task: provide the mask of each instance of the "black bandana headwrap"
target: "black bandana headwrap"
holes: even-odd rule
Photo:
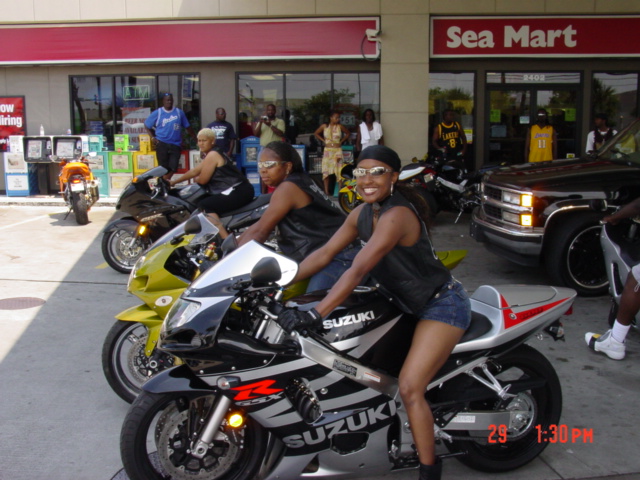
[[[365,159],[373,159],[384,163],[391,167],[393,171],[398,172],[401,167],[401,161],[397,153],[393,150],[386,146],[380,145],[375,145],[364,148],[358,158],[358,162]]]

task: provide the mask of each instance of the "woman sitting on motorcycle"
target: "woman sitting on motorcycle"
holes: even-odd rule
[[[299,154],[291,145],[280,141],[270,142],[262,151],[258,163],[259,173],[264,184],[271,187],[277,187],[273,193],[268,207],[258,222],[249,227],[239,238],[239,245],[244,244],[251,240],[262,242],[266,241],[271,233],[278,226],[278,245],[283,253],[299,262],[312,252],[327,242],[343,223],[345,215],[304,171]],[[312,291],[330,288],[340,276],[349,266],[358,249],[355,243],[344,247],[336,255],[334,261],[310,280],[307,291]]]
[[[424,396],[428,384],[444,363],[470,324],[470,302],[461,284],[455,280],[434,253],[426,226],[428,218],[424,202],[418,199],[411,203],[411,189],[393,188],[398,179],[401,163],[397,153],[387,147],[378,145],[365,148],[360,155],[354,172],[358,190],[365,202],[350,213],[345,222],[329,242],[306,258],[301,264],[295,280],[307,278],[327,265],[336,254],[359,237],[365,243],[351,265],[315,309],[305,312],[294,309],[285,309],[279,316],[278,321],[288,333],[295,328],[314,326],[343,302],[369,273],[374,278],[379,289],[401,309],[417,318],[411,347],[399,377],[399,391],[407,410],[420,463],[420,480],[440,479],[442,464],[435,455],[434,422],[431,410]]]
[[[214,213],[220,215],[243,206],[252,201],[254,197],[254,191],[253,187],[246,177],[235,167],[227,157],[219,153],[213,148],[216,140],[216,133],[211,128],[204,128],[197,134],[197,140],[203,161],[198,165],[176,179],[170,181],[171,186],[193,178],[200,185],[210,194],[197,202],[197,206],[207,213]]]

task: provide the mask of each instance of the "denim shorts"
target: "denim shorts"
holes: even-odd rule
[[[441,288],[427,303],[417,315],[419,319],[425,319],[438,321],[466,330],[470,324],[471,318],[471,309],[469,297],[460,282],[452,278],[451,280],[444,284]]]
[[[311,292],[321,290],[330,289],[337,281],[350,267],[354,258],[361,249],[352,244],[347,247],[335,256],[333,260],[322,270],[311,277],[307,288],[307,292]]]

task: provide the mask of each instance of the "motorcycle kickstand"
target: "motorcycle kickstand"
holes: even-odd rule
[[[459,211],[457,216],[454,222],[454,224],[457,223],[463,212],[463,211],[462,207]]]
[[[72,207],[70,207],[65,216],[63,219],[64,220],[66,220],[70,213],[71,213],[72,209]]]

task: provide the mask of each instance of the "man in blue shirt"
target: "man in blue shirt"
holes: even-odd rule
[[[226,112],[224,108],[220,107],[216,109],[216,120],[208,125],[206,126],[212,129],[216,134],[215,148],[226,155],[231,159],[233,159],[233,155],[235,144],[237,137],[236,133],[232,124],[226,121]]]
[[[182,128],[186,129],[189,134],[196,140],[196,136],[184,112],[180,109],[173,106],[173,95],[167,92],[163,97],[163,107],[156,110],[147,118],[144,125],[152,140],[151,140],[156,149],[156,153],[159,165],[167,168],[169,171],[165,178],[169,179],[173,173],[177,171],[181,153],[182,139]]]

